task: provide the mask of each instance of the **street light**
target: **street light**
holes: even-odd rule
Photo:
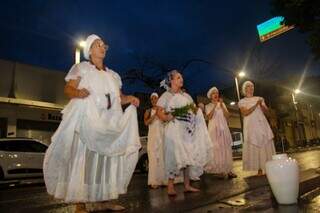
[[[296,94],[298,94],[302,92],[298,89],[295,89],[294,92]]]
[[[292,93],[291,92],[292,99],[294,106],[294,107],[297,111],[297,106],[296,106],[298,102],[296,100],[296,95],[302,92],[301,91],[300,89],[294,89]]]
[[[233,106],[237,103],[233,101],[229,103],[231,104],[229,105]]]
[[[239,103],[240,99],[240,95],[239,88],[238,77],[241,78],[245,76],[245,72],[244,71],[240,71],[235,77],[235,82],[237,94],[238,100]],[[239,107],[239,115],[240,121],[241,131],[243,135],[243,130],[242,115]],[[231,106],[231,103],[230,104]]]
[[[296,94],[297,96],[300,92],[301,94],[301,90],[297,88],[296,89],[295,88],[291,94],[292,98],[292,101],[294,105],[295,110],[296,124],[296,129],[297,127],[296,131],[298,134],[299,139],[302,139],[301,133],[300,133],[298,125],[299,120],[298,113],[298,109],[297,107],[298,101],[296,101]]]
[[[244,77],[245,76],[245,72],[243,71],[242,71],[238,73],[239,78],[240,77]]]
[[[80,43],[78,43],[80,47],[84,48],[86,45],[86,41],[82,40],[80,41],[78,42]]]
[[[81,49],[85,47],[86,43],[84,40],[80,40],[80,42],[79,40],[76,47],[75,56],[75,62],[76,64],[80,63],[81,53]]]
[[[240,95],[239,88],[238,77],[242,78],[243,77],[246,75],[244,71],[240,71],[235,77],[235,81],[237,93],[238,101],[240,101]]]

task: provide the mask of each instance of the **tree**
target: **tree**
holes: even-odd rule
[[[251,53],[249,61],[250,65],[249,64],[249,69],[251,69],[251,78],[259,80],[260,79],[270,79],[276,75],[281,71],[282,65],[280,59],[279,61],[279,56],[270,56],[270,52],[269,54],[266,50],[265,51],[262,45],[261,45],[254,47]]]
[[[153,90],[158,90],[161,81],[166,75],[170,70],[174,69],[174,66],[170,65],[157,61],[157,60],[150,57],[145,57],[137,55],[133,55],[137,62],[137,63],[136,67],[127,70],[123,78],[123,80],[128,81],[128,83],[134,83],[137,81],[143,82],[145,86]]]
[[[161,62],[156,59],[149,57],[134,55],[137,62],[137,66],[126,71],[125,75],[124,75],[123,79],[129,83],[134,83],[137,81],[143,82],[145,86],[155,91],[159,91],[160,82],[164,79],[169,71],[176,69],[183,74],[185,73],[189,65],[195,63],[199,63],[212,65],[213,63],[209,61],[201,59],[195,58],[189,59],[181,63],[173,62]],[[225,72],[230,75],[231,71],[224,68],[220,66],[218,66],[219,69]]]
[[[271,0],[272,10],[272,14],[278,16],[283,16],[285,19],[285,25],[294,25],[299,31],[308,35],[307,41],[310,46],[313,53],[316,59],[320,58],[320,0]]]

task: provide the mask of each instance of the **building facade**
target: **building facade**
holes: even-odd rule
[[[24,137],[35,138],[49,144],[51,136],[58,126],[61,119],[61,111],[68,100],[64,95],[63,90],[65,82],[64,81],[64,77],[66,73],[59,71],[46,69],[38,67],[0,59],[0,70],[1,74],[0,83],[0,137]]]

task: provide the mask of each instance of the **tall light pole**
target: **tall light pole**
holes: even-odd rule
[[[238,77],[241,78],[245,76],[246,75],[244,71],[240,71],[235,77],[235,82],[237,94],[238,100],[239,103],[240,99],[240,95],[239,86]],[[241,112],[239,107],[239,115],[240,121],[241,131],[243,135],[243,128],[242,117]]]
[[[85,47],[86,43],[84,40],[82,40],[78,42],[76,46],[75,55],[75,64],[76,64],[80,63],[81,55],[81,49]]]
[[[298,89],[294,89],[292,93],[291,92],[292,98],[292,99],[294,106],[295,110],[297,110],[297,105],[298,101],[297,103],[295,96],[300,93],[302,92]]]
[[[301,93],[300,89],[294,89],[292,93],[291,92],[292,100],[292,101],[294,105],[295,110],[296,126],[297,130],[293,132],[297,132],[298,134],[298,138],[299,136],[298,140],[302,139],[301,138],[301,135],[299,130],[298,121],[298,110],[297,106],[298,102],[296,100],[296,95],[300,93]]]
[[[240,101],[240,95],[239,86],[238,77],[242,78],[243,77],[246,75],[244,71],[240,71],[235,77],[235,81],[236,89],[237,93],[238,101]]]

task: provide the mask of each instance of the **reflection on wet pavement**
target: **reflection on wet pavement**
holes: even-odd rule
[[[259,211],[274,212],[296,212],[306,208],[319,210],[320,202],[320,198],[318,195],[314,197],[310,198],[308,202],[302,202],[295,206],[278,206],[274,200],[270,199],[271,195],[269,190],[261,190],[269,187],[265,176],[260,177],[252,176],[255,173],[242,172],[242,162],[238,160],[234,162],[234,171],[239,177],[231,180],[225,179],[220,179],[212,175],[204,175],[201,180],[191,183],[195,186],[201,189],[201,193],[183,193],[183,184],[178,184],[176,188],[179,195],[174,198],[168,198],[166,188],[161,188],[153,190],[147,187],[147,174],[135,174],[128,189],[128,193],[122,196],[114,202],[124,205],[127,209],[127,212],[205,212],[209,211],[214,212],[224,212],[224,210],[233,210],[250,211],[254,212]],[[27,180],[23,185],[12,182],[6,185],[0,184],[0,212],[50,212],[54,213],[63,212],[73,212],[75,206],[71,204],[66,204],[61,201],[54,199],[47,194],[44,185],[38,180],[38,185],[30,185],[31,180]],[[301,170],[320,167],[320,150],[311,151],[290,155],[299,162]],[[254,190],[250,193],[243,193],[249,190]],[[9,187],[10,184],[15,184],[15,187]],[[233,196],[238,194],[239,196]]]

